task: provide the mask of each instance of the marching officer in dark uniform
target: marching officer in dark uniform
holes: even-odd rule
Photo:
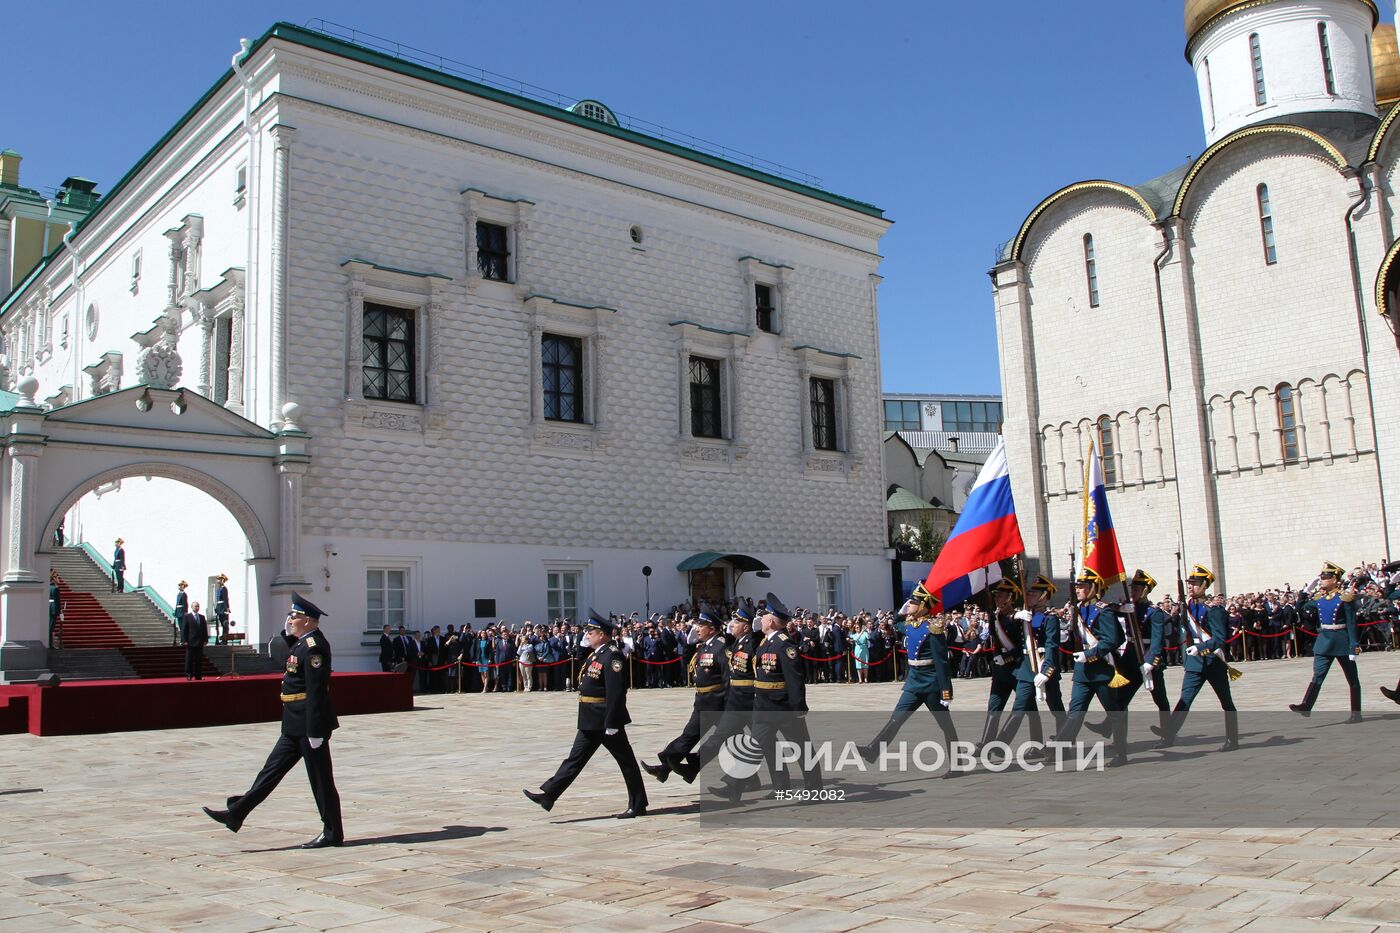
[[[1144,685],[1150,677],[1150,694],[1159,711],[1159,725],[1164,729],[1169,719],[1171,707],[1166,690],[1164,676],[1166,649],[1173,622],[1165,612],[1151,603],[1149,595],[1156,585],[1155,579],[1145,571],[1137,569],[1130,583],[1132,610],[1140,633],[1145,629],[1148,634],[1148,647],[1140,668]]]
[[[674,769],[684,777],[687,772],[694,774],[715,757],[727,738],[743,732],[750,724],[755,694],[753,667],[761,637],[752,629],[753,613],[741,603],[734,611],[729,627],[730,644],[726,654],[727,688],[725,695],[724,712],[716,729],[695,751],[686,757],[681,768]]]
[[[859,749],[866,761],[875,761],[882,746],[893,740],[902,726],[920,705],[928,708],[942,732],[950,749],[957,740],[956,729],[949,709],[953,696],[952,673],[949,663],[945,621],[932,619],[931,609],[934,599],[920,582],[898,613],[903,618],[894,628],[904,637],[908,668],[901,695],[889,720],[872,741]]]
[[[281,687],[282,713],[282,734],[247,794],[227,798],[227,810],[203,809],[207,815],[236,833],[249,814],[272,792],[298,760],[304,760],[323,827],[320,835],[300,847],[310,849],[344,845],[340,798],[334,782],[329,739],[338,725],[330,693],[332,658],[329,642],[319,628],[319,620],[326,614],[302,595],[294,593],[284,636],[290,650]]]
[[[688,783],[693,782],[699,769],[685,760],[715,720],[715,715],[724,711],[728,675],[726,649],[717,621],[706,612],[701,611],[695,626],[698,634],[691,666],[695,683],[695,695],[692,713],[683,731],[660,752],[658,765],[640,764],[643,769],[663,783],[673,770]]]
[[[617,629],[617,624],[591,610],[584,637],[592,651],[584,663],[579,678],[577,732],[571,751],[554,775],[542,784],[539,792],[524,789],[525,796],[548,812],[577,777],[599,746],[605,747],[615,759],[622,773],[628,793],[628,808],[616,818],[627,819],[646,815],[648,799],[636,758],[625,731],[625,726],[631,722],[626,705],[627,681],[624,655],[611,640]]]
[[[1340,590],[1339,586],[1344,573],[1342,567],[1326,561],[1319,577],[1319,591],[1301,607],[1304,619],[1314,622],[1318,633],[1313,646],[1313,675],[1301,704],[1290,704],[1290,709],[1306,716],[1310,714],[1326,676],[1334,660],[1339,664],[1347,680],[1350,692],[1350,723],[1361,722],[1361,689],[1356,658],[1359,650],[1358,628],[1354,601],[1356,594],[1354,589]]]
[[[1012,616],[1022,629],[1021,637],[1025,650],[1021,663],[1015,668],[1016,689],[1011,715],[997,739],[1009,744],[1019,727],[1019,721],[1029,713],[1029,730],[1032,742],[1043,743],[1044,735],[1038,711],[1040,701],[1050,704],[1049,692],[1053,686],[1055,697],[1059,699],[1060,645],[1061,632],[1058,618],[1043,611],[1057,591],[1057,586],[1045,575],[1038,575],[1031,585],[1025,599],[1026,607]],[[1056,703],[1063,712],[1063,702]]]
[[[993,652],[987,718],[979,745],[986,744],[998,735],[1001,714],[1009,698],[1017,691],[1016,669],[1022,662],[1025,648],[1023,627],[1014,619],[1015,604],[1021,597],[1020,586],[1012,580],[1002,579],[991,587],[995,606],[989,624],[989,645]]]
[[[1123,630],[1115,612],[1100,599],[1104,579],[1092,569],[1084,568],[1075,582],[1077,612],[1069,633],[1069,645],[1075,648],[1073,686],[1067,718],[1057,739],[1073,743],[1092,699],[1096,697],[1109,716],[1113,739],[1112,765],[1126,764],[1126,724],[1121,716],[1112,682],[1118,673],[1114,663],[1114,654],[1124,641]]]
[[[783,630],[793,617],[783,603],[771,592],[765,596],[766,609],[760,620],[765,636],[758,648],[754,663],[753,739],[767,759],[774,791],[788,788],[788,772],[776,762],[778,734],[806,750],[811,741],[805,718],[808,708],[805,697],[805,685],[798,647]],[[804,786],[811,791],[822,788],[822,776],[818,767],[803,771]],[[729,783],[731,797],[736,796],[742,785]]]
[[[1215,692],[1225,713],[1226,739],[1220,751],[1231,751],[1238,748],[1238,718],[1230,689],[1230,670],[1222,655],[1228,638],[1228,619],[1223,607],[1209,605],[1207,591],[1216,578],[1210,570],[1198,564],[1186,579],[1187,599],[1180,618],[1174,622],[1180,626],[1179,636],[1183,649],[1182,664],[1184,671],[1181,695],[1166,725],[1152,730],[1162,736],[1158,748],[1168,748],[1172,746],[1190,708],[1203,684],[1209,683]]]

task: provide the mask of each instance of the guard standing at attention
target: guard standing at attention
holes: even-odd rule
[[[942,732],[950,750],[957,739],[956,729],[949,709],[953,696],[952,674],[949,663],[945,621],[932,617],[933,598],[920,582],[898,613],[902,618],[894,628],[904,636],[908,668],[902,691],[890,719],[870,743],[859,748],[862,758],[873,763],[882,747],[893,740],[902,726],[920,705],[928,708]],[[950,768],[947,775],[959,773]]]
[[[616,761],[622,773],[628,794],[628,808],[616,818],[627,819],[646,815],[648,800],[637,761],[624,728],[631,721],[626,706],[627,678],[623,653],[611,641],[618,628],[613,621],[590,610],[584,639],[592,651],[583,664],[579,678],[577,732],[571,751],[553,776],[543,783],[539,792],[524,789],[525,796],[548,812],[577,777],[599,746],[605,747]]]
[[[218,627],[219,634],[218,643],[223,644],[228,642],[230,608],[229,591],[227,585],[228,575],[221,572],[218,576],[218,584],[215,591],[214,614]]]
[[[1305,716],[1309,715],[1319,694],[1321,686],[1334,660],[1340,665],[1348,683],[1350,692],[1350,710],[1349,723],[1361,722],[1361,691],[1357,663],[1359,647],[1358,628],[1354,601],[1356,594],[1354,589],[1340,590],[1339,585],[1344,574],[1342,567],[1330,562],[1325,562],[1319,578],[1319,590],[1302,607],[1303,618],[1316,623],[1318,633],[1313,646],[1313,675],[1301,704],[1290,704],[1290,709]]]
[[[282,734],[247,794],[227,798],[227,810],[204,809],[205,814],[237,833],[245,819],[276,787],[297,761],[303,759],[322,823],[322,833],[300,847],[308,849],[341,846],[344,842],[340,799],[334,782],[329,738],[338,725],[330,694],[332,661],[330,645],[318,624],[325,613],[300,594],[294,593],[283,637],[291,649],[281,687],[282,713]]]
[[[1232,698],[1229,667],[1222,654],[1228,639],[1228,621],[1224,607],[1209,605],[1207,591],[1216,578],[1210,570],[1198,563],[1186,579],[1186,599],[1181,609],[1179,638],[1183,648],[1182,664],[1184,671],[1180,698],[1165,727],[1152,729],[1162,737],[1158,748],[1168,748],[1172,746],[1188,712],[1203,684],[1210,683],[1225,712],[1226,740],[1220,751],[1232,751],[1238,748],[1238,716]]]
[[[695,685],[695,696],[691,716],[679,736],[673,740],[659,753],[659,765],[641,764],[642,769],[664,783],[673,770],[688,783],[693,782],[699,768],[686,762],[686,758],[725,707],[725,694],[728,676],[726,649],[717,621],[707,612],[701,612],[695,625],[698,637],[691,664]]]
[[[124,549],[124,542],[123,538],[116,538],[115,543],[115,548],[111,565],[112,569],[112,592],[119,593],[124,592],[124,572],[126,568],[126,557]]]

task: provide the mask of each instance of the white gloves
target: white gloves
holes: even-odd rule
[[[1149,678],[1153,675],[1154,667],[1151,663],[1143,663],[1141,668],[1144,678]]]
[[[997,667],[1003,666],[1006,662],[1002,655],[998,654],[993,657],[993,662]]]
[[[314,750],[319,749],[326,740],[323,738],[308,738],[308,743],[311,749]]]
[[[618,734],[618,729],[614,728],[604,729],[605,736],[612,736]]]
[[[1028,610],[1021,610],[1014,613],[1014,618],[1018,621],[1025,622],[1029,622],[1033,621],[1033,616]]]
[[[1192,644],[1185,649],[1185,653],[1189,656],[1195,657],[1199,655],[1200,649],[1198,645]]]
[[[945,708],[950,708],[950,700],[940,700],[940,704]]]
[[[1074,653],[1073,658],[1076,663],[1085,663],[1088,661],[1086,652],[1082,651]]]
[[[1353,654],[1348,654],[1348,661],[1355,662],[1357,659],[1357,655]]]
[[[1049,676],[1043,673],[1037,673],[1034,678],[1034,685],[1037,690],[1042,690],[1049,681]]]

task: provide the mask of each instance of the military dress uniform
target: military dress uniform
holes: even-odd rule
[[[744,731],[751,723],[754,700],[754,662],[762,636],[750,629],[735,638],[726,651],[727,688],[725,692],[724,713],[717,727],[705,741],[686,758],[685,769],[695,773],[717,755],[725,740]],[[741,605],[734,613],[734,618],[752,625],[752,613]]]
[[[1166,689],[1164,676],[1165,658],[1169,635],[1173,626],[1172,620],[1164,611],[1153,605],[1148,598],[1131,606],[1140,633],[1145,630],[1148,634],[1147,654],[1143,657],[1141,670],[1144,684],[1150,671],[1150,694],[1159,712],[1160,725],[1165,727],[1171,708]],[[1140,569],[1135,572],[1131,585],[1145,587],[1147,594],[1156,587],[1156,580]]]
[[[1114,654],[1124,641],[1123,630],[1115,612],[1101,601],[1079,603],[1069,634],[1069,644],[1075,651],[1073,685],[1067,717],[1058,737],[1060,741],[1074,742],[1091,702],[1095,697],[1109,715],[1110,729],[1112,733],[1114,763],[1121,763],[1126,757],[1126,728],[1121,716],[1111,715],[1120,712],[1115,691],[1109,686],[1117,671],[1113,662]],[[1076,581],[1076,585],[1089,584],[1095,597],[1102,591],[1103,580],[1098,573],[1086,567]]]
[[[1022,626],[1014,617],[1014,607],[1021,596],[1020,588],[1014,581],[1003,579],[992,586],[990,591],[1009,593],[1013,611],[993,611],[990,623],[989,645],[993,653],[986,720],[980,744],[985,744],[998,736],[1001,714],[1009,700],[1017,691],[1016,669],[1022,664],[1025,654],[1025,633]]]
[[[334,781],[329,739],[338,724],[331,696],[332,652],[327,638],[318,627],[299,637],[283,633],[290,650],[281,686],[282,734],[250,789],[245,794],[228,798],[225,812],[205,808],[205,813],[236,833],[249,814],[268,797],[299,759],[304,761],[323,827],[321,834],[302,848],[317,848],[343,845],[344,837],[340,799]],[[293,593],[291,610],[318,621],[325,614],[306,598]]]
[[[949,709],[954,694],[945,624],[935,624],[928,614],[934,600],[920,583],[902,610],[903,618],[894,628],[903,637],[908,667],[902,691],[889,720],[871,742],[860,749],[862,756],[868,761],[875,760],[881,746],[893,741],[902,726],[919,707],[924,706],[932,713],[950,748],[957,739],[956,729]]]
[[[718,622],[702,612],[700,618],[716,632],[711,637],[695,645],[691,666],[695,683],[695,694],[691,716],[679,736],[672,740],[659,754],[660,765],[656,766],[642,765],[645,770],[663,783],[673,770],[689,783],[693,781],[698,771],[697,763],[685,760],[715,720],[717,714],[724,712],[728,675],[728,663],[724,639],[718,632]]]
[[[623,653],[612,641],[607,641],[592,651],[583,663],[579,677],[577,731],[571,750],[554,775],[542,784],[540,794],[525,790],[525,795],[548,811],[578,776],[599,747],[605,747],[620,767],[628,795],[628,809],[618,818],[630,818],[646,814],[648,800],[638,763],[624,728],[631,721],[626,704],[627,685],[626,662]],[[616,632],[617,624],[590,610],[588,628],[600,630],[611,638]]]
[[[1313,675],[1301,704],[1290,704],[1290,709],[1305,715],[1309,714],[1319,694],[1321,686],[1334,660],[1341,666],[1349,686],[1351,714],[1347,722],[1361,722],[1361,690],[1356,659],[1359,649],[1358,627],[1353,592],[1338,589],[1345,570],[1331,562],[1325,562],[1320,578],[1335,581],[1330,591],[1317,594],[1302,606],[1303,617],[1316,625],[1317,635],[1313,647]]]
[[[759,645],[754,662],[754,694],[752,735],[767,760],[774,790],[785,790],[789,783],[786,769],[778,766],[776,756],[778,734],[803,748],[810,746],[810,736],[804,717],[808,709],[805,697],[805,685],[798,647],[783,631],[773,631]],[[768,612],[785,622],[791,621],[791,614],[773,593],[768,593],[765,598]],[[813,790],[822,788],[822,777],[819,767],[803,771],[804,786]]]
[[[1022,642],[1026,648],[1021,662],[1014,671],[1016,684],[1011,717],[997,738],[1003,742],[1009,743],[1019,728],[1019,722],[1029,711],[1029,729],[1032,742],[1043,742],[1044,734],[1038,711],[1036,675],[1041,675],[1047,706],[1052,709],[1049,692],[1053,686],[1056,698],[1060,697],[1058,679],[1061,666],[1060,657],[1061,631],[1058,618],[1044,611],[1022,611],[1014,616],[1022,628]],[[1046,594],[1047,602],[1054,597],[1058,589],[1052,580],[1039,574],[1031,585],[1030,590]],[[1033,646],[1039,656],[1038,663],[1032,652]],[[1058,702],[1058,708],[1063,711],[1063,702]]]
[[[1215,653],[1223,650],[1228,640],[1228,618],[1223,607],[1209,605],[1205,598],[1187,600],[1180,618],[1175,621],[1182,650],[1183,681],[1180,697],[1166,725],[1152,730],[1162,737],[1159,747],[1166,748],[1171,746],[1202,686],[1208,683],[1215,692],[1225,713],[1226,739],[1221,751],[1230,751],[1238,747],[1238,717],[1231,693],[1228,663]],[[1216,580],[1212,572],[1201,565],[1195,565],[1187,580],[1208,586]]]

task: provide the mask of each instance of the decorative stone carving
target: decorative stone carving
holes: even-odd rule
[[[123,358],[121,353],[116,351],[106,351],[98,361],[82,369],[91,379],[90,395],[96,396],[110,393],[120,388],[123,374]]]
[[[139,354],[137,375],[140,382],[156,388],[172,388],[178,383],[182,374],[183,364],[180,356],[173,346],[162,342],[146,348]]]

